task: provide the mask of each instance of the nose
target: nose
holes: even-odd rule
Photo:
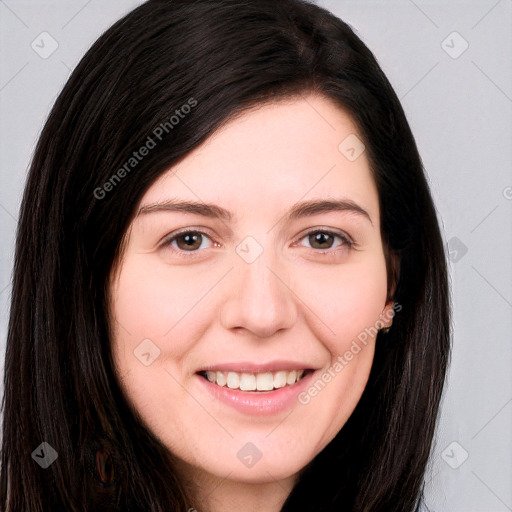
[[[279,265],[276,259],[267,254],[271,251],[264,251],[255,262],[248,263],[240,259],[235,263],[235,267],[228,284],[229,289],[221,309],[221,322],[224,328],[231,330],[246,330],[256,337],[270,337],[280,330],[288,329],[296,323],[298,314],[297,307],[297,297],[290,285],[284,265]]]

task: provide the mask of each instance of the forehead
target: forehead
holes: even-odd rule
[[[253,210],[263,214],[265,210],[317,197],[345,198],[362,204],[371,215],[378,218],[378,196],[358,129],[350,116],[333,101],[320,95],[309,96],[264,104],[248,111],[226,123],[178,164],[167,171],[149,188],[140,203],[150,204],[174,198],[215,203],[240,212]]]

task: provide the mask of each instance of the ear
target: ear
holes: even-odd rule
[[[394,300],[389,300],[386,304],[382,312],[381,313],[379,318],[383,326],[381,330],[385,329],[387,333],[387,330],[392,326],[394,314],[395,314],[394,307]]]
[[[383,322],[383,329],[386,333],[390,328],[393,322],[393,318],[395,313],[395,302],[394,298],[397,287],[399,277],[400,259],[396,252],[392,252],[385,250],[386,257],[386,261],[388,289],[386,304],[380,316],[380,320]]]

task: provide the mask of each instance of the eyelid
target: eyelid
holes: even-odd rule
[[[181,228],[171,232],[167,234],[163,237],[162,241],[166,241],[173,238],[183,234],[191,232],[204,234],[210,237],[212,236],[205,230],[207,229],[203,227],[187,226],[188,227]]]

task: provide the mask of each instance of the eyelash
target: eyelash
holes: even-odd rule
[[[198,257],[200,250],[198,249],[191,251],[186,251],[172,246],[172,243],[180,237],[189,234],[198,234],[202,236],[205,236],[210,239],[212,238],[206,233],[200,230],[186,229],[186,230],[173,234],[165,239],[162,245],[165,248],[171,247],[171,250],[176,253],[185,258],[193,258]],[[353,248],[356,244],[352,241],[346,235],[325,229],[319,229],[317,228],[302,235],[297,241],[298,242],[311,235],[320,233],[339,238],[342,242],[339,247],[345,247],[349,249]],[[311,247],[310,249],[319,254],[331,254],[341,249],[338,248],[332,249],[330,248],[325,250],[317,249]]]

